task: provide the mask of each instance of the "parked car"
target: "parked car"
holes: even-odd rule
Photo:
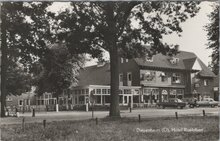
[[[187,106],[188,104],[190,108],[193,108],[197,106],[197,99],[195,98],[190,99],[187,103]]]
[[[186,103],[179,99],[177,98],[173,98],[175,99],[170,99],[166,102],[161,102],[157,103],[158,108],[159,107],[162,107],[163,109],[167,107],[173,107],[183,109],[184,106],[185,108],[186,104]]]
[[[201,101],[197,101],[197,103],[196,103],[198,107],[201,106],[208,106],[213,107],[218,106],[219,102],[215,101],[211,98],[206,98]]]

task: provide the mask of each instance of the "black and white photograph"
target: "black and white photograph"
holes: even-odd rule
[[[216,141],[220,140],[219,123],[219,39],[219,1],[195,1],[191,0],[175,1],[144,0],[140,1],[119,1],[115,0],[103,1],[21,1],[0,0],[0,63],[1,69],[0,118],[0,141]]]

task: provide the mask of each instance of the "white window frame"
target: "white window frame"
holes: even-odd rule
[[[181,74],[179,73],[173,73],[172,76],[172,82],[175,83],[180,84],[181,82]],[[179,82],[173,81],[173,77],[179,78]]]
[[[121,64],[122,63],[124,62],[124,58],[119,59],[121,60]]]
[[[208,80],[206,79],[204,79],[204,86],[208,86]]]
[[[132,81],[132,74],[133,73],[129,72],[127,74],[127,81]],[[131,76],[131,80],[129,80],[129,74]]]
[[[123,84],[123,73],[120,73],[119,76],[119,85],[122,86]]]

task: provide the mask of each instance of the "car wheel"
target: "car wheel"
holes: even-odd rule
[[[179,107],[182,109],[183,109],[183,106]]]
[[[181,109],[181,106],[177,106],[178,109]]]
[[[162,106],[163,109],[165,109],[165,106]]]

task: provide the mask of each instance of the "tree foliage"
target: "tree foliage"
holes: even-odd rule
[[[102,51],[104,50],[108,51],[110,55],[111,87],[111,93],[110,116],[120,116],[118,92],[119,87],[118,84],[119,79],[118,74],[119,71],[118,66],[118,57],[120,56],[128,58],[151,55],[159,53],[166,54],[171,54],[176,53],[176,49],[177,45],[169,45],[163,42],[163,35],[171,34],[175,31],[179,36],[182,31],[180,23],[185,21],[189,18],[194,16],[199,11],[198,2],[161,2],[154,1],[150,2],[132,1],[130,2],[72,2],[71,7],[64,12],[60,13],[56,18],[56,27],[57,33],[61,39],[65,40],[68,49],[72,52],[87,53],[92,54],[93,57],[102,57]],[[150,50],[145,46],[151,46]]]
[[[219,73],[219,5],[216,4],[212,6],[214,9],[214,11],[209,14],[211,15],[208,15],[210,20],[210,23],[205,26],[205,28],[207,32],[208,44],[207,42],[208,49],[212,49],[212,53],[211,57],[212,59],[211,66],[213,70],[214,73],[217,74]]]
[[[27,73],[32,63],[39,57],[44,56],[47,42],[52,40],[49,26],[50,24],[48,19],[50,18],[50,13],[47,13],[46,8],[51,4],[47,2],[39,3],[41,2],[34,2],[30,3],[24,2],[2,2],[1,5],[1,54],[2,52],[1,61],[1,116],[3,117],[5,116],[4,109],[6,102],[5,102],[7,94],[21,94],[21,92],[26,91],[29,86],[30,85],[26,85],[29,80],[25,80],[32,78],[25,74]],[[23,65],[21,70],[20,65]],[[18,81],[20,83],[13,83]],[[15,65],[19,64],[19,66]]]
[[[24,67],[21,66],[23,65],[16,63],[12,62],[10,63],[14,63],[9,65],[7,72],[7,76],[8,76],[6,80],[7,82],[6,87],[8,96],[9,95],[20,95],[25,92],[27,92],[31,90],[32,82],[32,78],[30,74],[24,71]]]
[[[39,59],[32,68],[32,72],[34,72],[35,79],[34,81],[34,85],[37,86],[36,92],[39,94],[43,94],[45,92],[50,92],[54,94],[58,99],[59,95],[64,91],[62,90],[68,89],[74,86],[75,86],[78,81],[77,78],[79,69],[84,65],[84,56],[82,55],[74,54],[76,55],[71,55],[63,43],[57,43],[57,44],[53,44],[49,46],[49,50],[45,56],[45,57]]]

